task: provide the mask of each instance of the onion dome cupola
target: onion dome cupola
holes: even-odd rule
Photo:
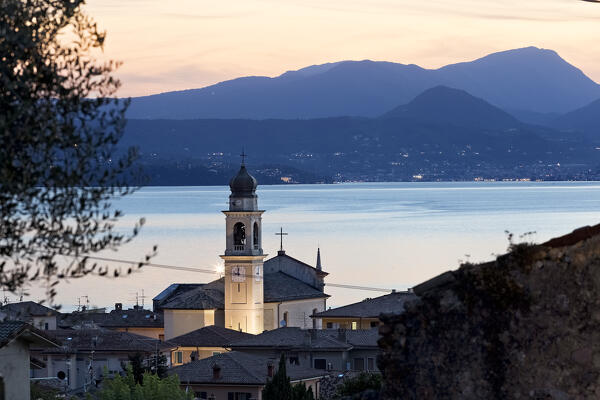
[[[257,180],[251,175],[250,175],[245,166],[245,164],[242,164],[239,171],[236,176],[231,179],[229,184],[231,191],[231,197],[245,197],[249,198],[256,197]]]
[[[257,210],[257,197],[256,192],[257,184],[257,180],[248,172],[244,163],[242,163],[238,173],[231,179],[229,184],[231,191],[229,198],[230,199],[229,203],[231,211],[250,211]]]

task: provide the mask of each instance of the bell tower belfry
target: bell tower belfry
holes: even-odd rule
[[[258,209],[256,190],[257,182],[255,178],[249,174],[243,160],[240,169],[236,176],[231,179],[230,184],[229,209],[223,212],[226,216],[226,245],[225,254],[220,256],[224,260],[225,322],[225,327],[253,334],[260,334],[264,329],[263,261],[267,255],[262,252],[262,231],[261,227],[263,210]]]

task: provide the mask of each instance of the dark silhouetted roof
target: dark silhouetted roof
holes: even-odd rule
[[[51,316],[56,315],[59,313],[55,310],[47,307],[32,301],[24,301],[26,302],[10,303],[0,307],[0,311],[8,314],[12,318],[22,318],[34,316]]]
[[[127,332],[123,332],[100,328],[93,329],[53,330],[44,331],[51,337],[62,344],[68,350],[72,351],[85,352],[93,350],[97,352],[125,352],[129,353],[138,352],[144,352],[149,353],[158,350],[172,349],[176,347],[172,342],[163,342],[159,340]],[[58,350],[48,349],[44,351],[52,353]]]
[[[233,349],[250,348],[293,349],[302,350],[300,349],[339,350],[349,350],[354,347],[377,347],[378,333],[377,329],[365,330],[323,330],[313,329],[305,330],[295,327],[287,327],[263,332],[263,333],[231,343],[229,347]]]
[[[249,174],[244,164],[242,164],[236,176],[231,179],[229,184],[231,191],[231,197],[256,197],[255,191],[257,187],[257,180],[253,176]]]
[[[68,314],[62,314],[58,323],[59,327],[66,328],[88,323],[92,323],[100,327],[115,328],[123,327],[158,328],[164,327],[163,315],[149,310],[141,309],[130,309],[128,310],[113,310],[108,313],[99,313],[75,312]]]
[[[176,374],[182,384],[190,383],[203,384],[218,384],[253,385],[261,386],[267,383],[268,375],[268,366],[273,365],[275,372],[278,366],[279,359],[274,359],[262,356],[254,355],[234,351],[224,353],[200,360],[195,361],[168,370],[170,375]],[[321,377],[326,373],[323,371],[299,366],[292,364],[287,364],[286,369],[287,375],[294,381],[305,379]],[[220,370],[219,376],[216,380],[212,371],[216,365]]]
[[[30,343],[52,347],[57,347],[58,345],[50,336],[43,332],[24,322],[11,320],[9,321],[0,322],[0,348],[4,346],[16,338],[20,338]]]
[[[183,347],[226,347],[231,343],[254,335],[213,325],[198,329],[180,336],[171,339],[168,341]]]
[[[188,291],[179,291],[177,295],[171,297],[167,297],[166,301],[159,306],[163,309],[224,309],[224,277],[201,286],[190,287]],[[315,298],[324,298],[330,296],[301,281],[282,272],[277,272],[264,275],[264,302],[277,302]]]
[[[360,302],[316,313],[314,317],[319,318],[331,317],[346,318],[378,318],[381,313],[402,313],[404,310],[404,303],[409,300],[416,298],[415,294],[408,292],[395,292],[390,294],[374,298],[366,299]]]

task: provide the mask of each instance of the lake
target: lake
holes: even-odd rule
[[[266,210],[263,216],[263,250],[274,256],[279,248],[279,236],[274,235],[282,227],[287,234],[283,244],[287,254],[313,265],[320,246],[324,270],[330,273],[326,282],[402,290],[411,287],[444,271],[457,268],[461,261],[483,261],[505,252],[508,245],[506,231],[514,233],[517,240],[541,242],[583,226],[600,223],[600,182],[464,182],[460,183],[367,183],[324,185],[258,186],[259,207]],[[152,262],[214,270],[222,263],[218,256],[224,251],[225,242],[223,210],[227,208],[229,187],[147,187],[115,204],[127,214],[122,224],[132,226],[134,219],[144,216],[147,221],[139,237],[116,253],[105,255],[128,260],[138,260],[157,243],[159,252]],[[135,304],[136,293],[144,293],[147,308],[153,297],[173,282],[208,282],[218,276],[210,274],[144,267],[142,272],[121,279],[87,278],[60,284],[58,301],[67,309],[75,308],[79,297],[88,296],[92,305],[111,306],[116,302]],[[334,307],[378,295],[381,293],[330,287],[325,291],[332,296],[328,304]],[[519,235],[534,231],[521,240]]]

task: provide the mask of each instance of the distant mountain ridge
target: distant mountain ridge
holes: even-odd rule
[[[313,181],[358,180],[376,181],[409,180],[416,176],[425,176],[431,180],[460,180],[483,176],[498,178],[522,176],[547,179],[566,169],[572,172],[597,166],[596,151],[591,143],[569,133],[563,134],[550,128],[523,123],[500,109],[462,90],[439,85],[425,91],[406,104],[398,106],[376,118],[354,117],[339,117],[308,119],[230,119],[158,120],[136,119],[129,120],[121,144],[139,146],[147,171],[153,171],[154,182],[176,182],[180,184],[199,184],[217,181],[231,165],[238,162],[236,145],[243,146],[257,167],[271,165],[260,169],[265,176],[283,176],[285,168],[298,181],[312,177]],[[559,175],[568,179],[578,175]]]
[[[600,86],[587,77],[583,72],[565,61],[555,51],[529,47],[491,54],[473,61],[449,65],[435,70],[425,69],[413,64],[408,65],[388,62],[362,61],[344,61],[307,67],[296,71],[289,71],[277,77],[242,77],[199,89],[194,89],[133,98],[127,117],[134,119],[192,119],[207,118],[230,119],[293,119],[324,118],[338,116],[376,117],[401,104],[407,103],[426,90],[441,85],[461,89],[502,109],[523,110],[538,113],[565,113],[584,106],[600,97]]]

